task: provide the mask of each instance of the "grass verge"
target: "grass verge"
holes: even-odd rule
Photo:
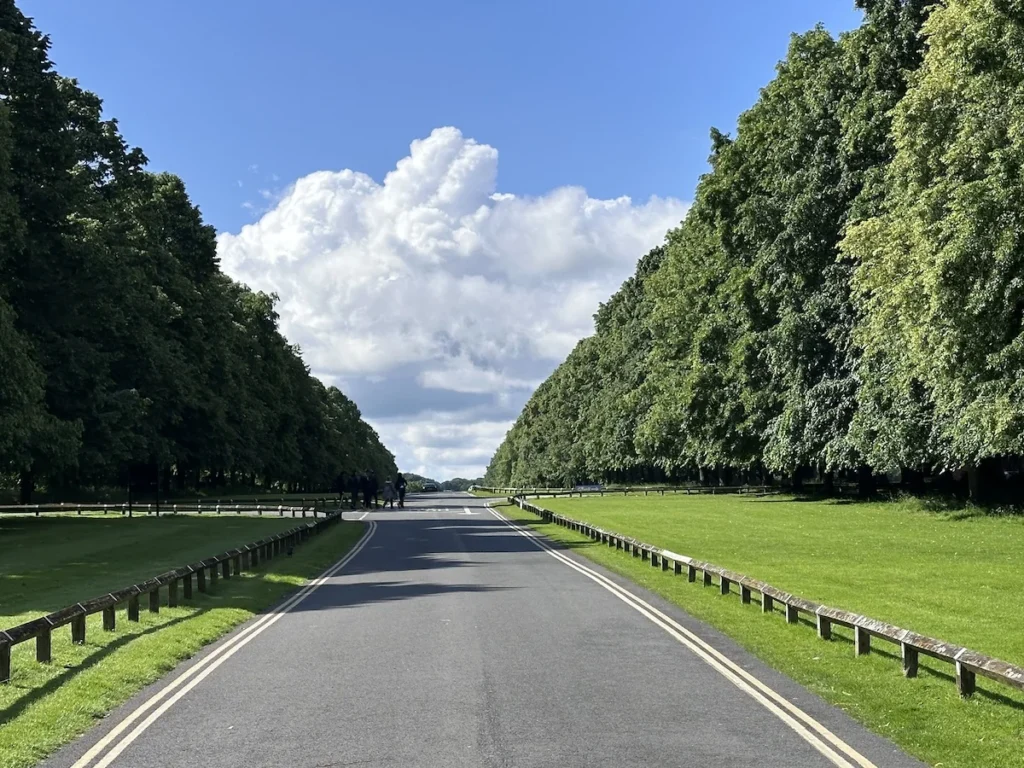
[[[101,615],[88,617],[85,645],[71,645],[69,628],[63,628],[53,635],[53,664],[36,663],[33,642],[16,646],[12,653],[12,682],[0,688],[0,768],[27,768],[88,729],[95,721],[219,637],[274,603],[342,557],[365,531],[364,523],[347,522],[330,528],[297,549],[292,557],[278,557],[241,576],[217,581],[209,593],[197,595],[189,604],[172,609],[163,604],[158,615],[143,611],[137,624],[127,622],[121,609],[115,632],[103,632]],[[112,536],[116,544],[106,551],[100,546],[76,560],[65,559],[73,542],[57,543],[50,563],[60,562],[59,572],[80,574],[74,592],[81,598],[103,593],[93,587],[101,583],[116,587],[263,536],[295,523],[291,521],[172,518],[143,520],[123,521],[125,529]],[[18,574],[4,558],[4,606],[0,621],[5,626],[19,622],[7,610],[39,606],[31,615],[56,607],[49,600],[63,600],[67,588],[39,573]],[[145,542],[155,542],[116,569],[103,552],[118,552],[140,533]],[[35,598],[10,595],[11,581],[28,576],[25,585],[34,587]],[[85,526],[102,521],[75,519],[77,536],[94,543]],[[23,534],[23,543],[31,550],[40,539],[42,530]],[[50,519],[30,522],[54,525],[61,521]]]
[[[907,505],[842,505],[794,501],[772,502],[732,497],[690,497],[640,500],[620,497],[616,499],[542,500],[541,505],[645,541],[738,570],[805,597],[893,621],[921,632],[937,632],[941,638],[976,646],[980,650],[1020,662],[1011,652],[1020,641],[1019,612],[1012,606],[1021,596],[1014,586],[1023,574],[999,567],[1000,557],[1017,551],[1024,528],[1020,521],[938,517]],[[531,514],[506,505],[502,512],[677,604],[692,615],[729,634],[749,651],[919,758],[935,766],[1024,766],[1024,694],[979,678],[979,691],[971,701],[959,700],[949,666],[923,658],[919,678],[903,679],[896,647],[876,641],[871,656],[854,658],[850,632],[835,627],[832,643],[819,640],[809,622],[788,626],[780,615],[763,615],[758,607],[741,605],[738,595],[721,596],[716,588],[707,589],[558,526],[544,524]],[[961,610],[978,603],[996,603],[983,626],[970,633],[956,633]],[[915,579],[884,579],[884,574],[907,574],[932,562],[943,577],[929,591],[914,587]],[[958,570],[958,558],[986,561],[986,551],[993,559],[981,576]],[[929,605],[935,619],[928,628],[916,625],[912,619],[927,614]],[[884,572],[869,595],[856,587],[875,580],[877,570]],[[882,531],[864,531],[870,525],[882,525]],[[948,611],[948,624],[937,618]],[[940,538],[943,524],[950,530]],[[973,612],[985,616],[985,607]]]

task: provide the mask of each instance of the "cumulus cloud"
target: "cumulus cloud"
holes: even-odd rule
[[[258,221],[220,237],[217,245],[225,271],[254,288],[279,294],[282,329],[289,339],[300,344],[313,371],[349,391],[398,456],[401,466],[438,476],[479,474],[528,394],[592,327],[592,314],[631,272],[637,260],[686,214],[681,201],[654,197],[638,205],[627,197],[598,201],[578,187],[565,186],[535,198],[497,192],[498,151],[447,127],[411,143],[410,151],[381,182],[355,170],[319,171],[303,177],[277,195]]]

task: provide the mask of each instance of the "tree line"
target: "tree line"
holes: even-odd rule
[[[787,55],[753,107],[740,117],[734,137],[712,129],[710,169],[701,179],[687,218],[639,262],[635,273],[595,314],[595,330],[536,391],[492,459],[486,479],[492,485],[565,484],[582,481],[702,480],[706,482],[849,480],[868,493],[883,476],[918,491],[931,484],[980,496],[1014,485],[1024,452],[1024,83],[1024,10],[1012,0],[860,0],[862,25],[836,38],[820,27],[792,37]]]
[[[395,461],[349,398],[311,376],[297,349],[280,334],[274,296],[252,291],[220,271],[214,232],[191,202],[180,177],[147,171],[143,151],[126,145],[114,120],[103,119],[100,98],[55,72],[49,57],[49,41],[10,0],[0,0],[0,486],[18,488],[26,501],[37,487],[63,494],[114,487],[170,492],[208,485],[258,486],[293,491],[333,488],[340,474],[366,472],[393,477]]]

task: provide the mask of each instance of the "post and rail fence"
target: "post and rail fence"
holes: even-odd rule
[[[782,606],[787,623],[797,624],[801,613],[812,618],[819,638],[830,640],[834,624],[854,631],[854,652],[858,657],[870,653],[872,637],[896,644],[900,648],[904,675],[909,678],[917,677],[920,654],[954,665],[956,686],[961,697],[967,698],[974,694],[978,675],[1024,691],[1024,667],[1000,660],[967,648],[923,635],[865,616],[802,598],[759,580],[714,564],[672,552],[549,510],[528,502],[523,496],[509,497],[509,502],[550,522],[588,536],[593,540],[650,562],[651,566],[680,575],[685,571],[689,582],[695,582],[699,573],[704,586],[713,586],[716,576],[721,594],[727,595],[736,588],[743,604],[750,604],[754,593],[759,594],[762,612],[775,612],[775,604]]]
[[[338,498],[318,497],[286,500],[274,505],[272,498],[260,499],[261,503],[231,499],[206,499],[166,501],[157,503],[121,502],[65,502],[42,504],[12,505],[0,505],[0,516],[7,514],[32,514],[38,517],[43,514],[89,514],[93,513],[131,515],[138,513],[157,516],[183,514],[249,514],[300,517],[325,515],[328,507],[338,504]]]
[[[470,490],[478,491],[500,497],[533,497],[540,498],[573,497],[641,494],[645,496],[651,495],[680,494],[692,495],[709,494],[764,494],[778,492],[779,488],[766,485],[744,485],[742,486],[623,486],[564,488],[504,488],[477,486],[472,486]]]
[[[147,596],[149,612],[158,613],[161,605],[161,589],[166,588],[167,607],[179,606],[179,586],[182,600],[190,600],[193,596],[193,575],[197,591],[206,592],[219,577],[227,579],[258,567],[261,561],[270,560],[283,553],[290,554],[294,547],[342,520],[342,509],[328,512],[325,505],[314,505],[312,512],[316,519],[271,536],[198,562],[183,566],[93,599],[83,601],[0,632],[0,683],[9,683],[11,675],[11,651],[14,646],[34,639],[36,643],[36,661],[42,663],[51,662],[51,634],[61,626],[70,625],[72,642],[84,645],[86,636],[86,617],[102,612],[104,631],[113,631],[116,626],[116,609],[124,604],[128,621],[139,622],[140,598]],[[299,510],[306,517],[306,508],[291,507],[293,518]],[[283,504],[279,514],[284,515]]]

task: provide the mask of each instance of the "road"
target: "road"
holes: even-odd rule
[[[571,552],[530,537],[466,494],[430,494],[411,499],[404,511],[373,511],[366,537],[338,571],[204,651],[105,719],[101,725],[42,764],[48,768],[219,766],[325,768],[345,766],[495,767],[648,765],[799,768],[817,766],[901,767],[922,765],[678,609]]]

